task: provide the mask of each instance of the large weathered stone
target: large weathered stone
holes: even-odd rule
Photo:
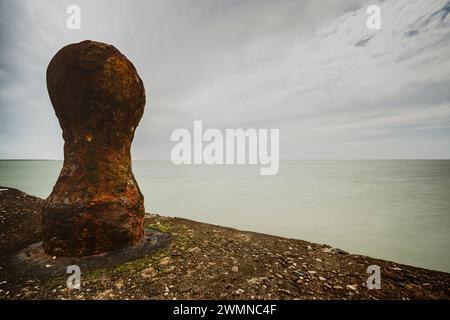
[[[145,102],[145,92],[143,84],[132,63],[112,45],[91,41],[84,41],[63,47],[52,59],[47,70],[47,86],[51,101],[63,132],[64,143],[64,164],[57,182],[48,198],[42,212],[44,239],[44,249],[47,254],[62,256],[81,256],[95,254],[137,243],[143,235],[144,206],[143,198],[132,172],[130,149],[135,130],[143,114]]]

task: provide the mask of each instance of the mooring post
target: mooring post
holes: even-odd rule
[[[144,212],[144,203],[142,194],[132,173],[130,148],[136,128],[143,114],[146,97],[143,83],[132,63],[114,47],[108,44],[91,41],[84,41],[66,46],[52,58],[47,70],[47,85],[50,98],[61,127],[64,140],[64,164],[58,179],[42,210],[42,217],[44,238],[43,242],[44,250],[47,254],[59,256],[82,256],[96,254],[138,243],[143,234]]]

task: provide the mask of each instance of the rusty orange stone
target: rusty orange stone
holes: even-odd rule
[[[138,243],[143,235],[144,205],[143,196],[132,173],[130,148],[136,128],[143,114],[146,97],[143,83],[132,63],[112,45],[92,41],[91,40],[65,46],[52,59],[47,69],[47,86],[50,99],[63,132],[64,143],[64,164],[58,179],[43,208],[42,215],[44,237],[43,242],[44,250],[47,254],[59,256],[79,256],[92,255]]]

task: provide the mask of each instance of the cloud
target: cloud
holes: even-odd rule
[[[170,133],[178,127],[191,128],[194,120],[203,120],[206,127],[231,128],[280,128],[282,158],[344,158],[449,157],[450,96],[448,86],[450,79],[450,19],[448,1],[390,0],[379,2],[382,15],[382,29],[373,31],[366,29],[366,7],[374,1],[302,1],[135,1],[131,4],[117,1],[78,1],[82,11],[82,28],[79,32],[65,29],[66,9],[71,1],[1,2],[0,19],[0,158],[62,158],[62,141],[59,127],[48,98],[45,85],[45,71],[47,64],[58,49],[69,43],[90,39],[112,43],[134,63],[146,86],[148,103],[145,114],[137,131],[133,148],[135,158],[169,158],[171,146]],[[406,143],[417,147],[413,153],[402,147]]]

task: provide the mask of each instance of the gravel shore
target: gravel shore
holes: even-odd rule
[[[146,226],[171,235],[171,243],[150,256],[108,268],[81,272],[81,290],[66,288],[67,274],[50,278],[16,277],[8,264],[12,256],[25,247],[41,240],[40,214],[43,200],[8,187],[0,187],[0,299],[450,299],[450,274],[353,254],[328,246],[303,241],[244,231],[177,218],[148,214],[145,222]],[[368,277],[367,268],[372,264],[381,268],[381,289],[368,289],[365,284]]]

